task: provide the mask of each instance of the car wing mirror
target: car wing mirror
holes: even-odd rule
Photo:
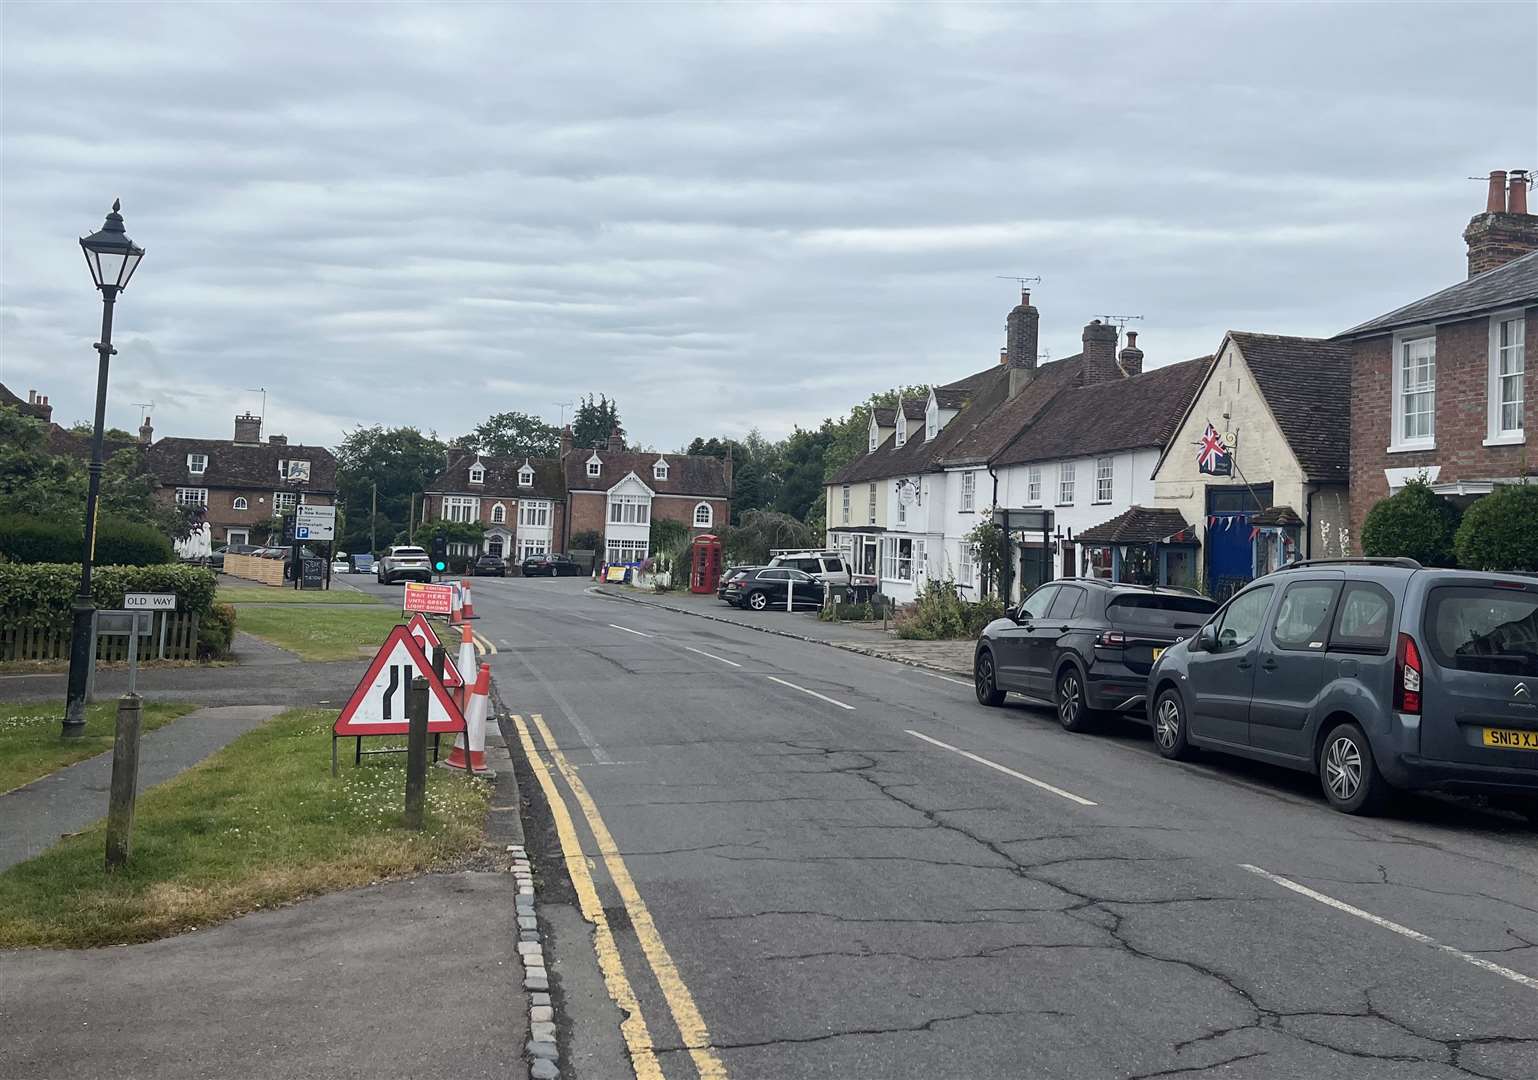
[[[1202,651],[1213,652],[1217,651],[1218,642],[1216,628],[1210,623],[1203,626],[1198,632],[1195,643],[1198,650]]]

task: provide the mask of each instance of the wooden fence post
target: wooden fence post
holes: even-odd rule
[[[407,698],[408,733],[405,796],[405,826],[417,830],[423,829],[427,762],[428,720],[428,684],[425,678],[418,676],[411,681]]]
[[[117,713],[109,801],[106,848],[106,867],[110,872],[127,863],[130,855],[132,827],[136,794],[142,710],[142,700],[136,693],[120,697]]]

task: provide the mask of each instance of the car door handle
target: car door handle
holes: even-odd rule
[[[1270,671],[1275,670],[1278,666],[1278,665],[1275,659],[1267,659],[1262,666],[1263,670]]]
[[[1244,659],[1237,663],[1237,668],[1241,670],[1249,670],[1252,666],[1252,661],[1248,659]]]

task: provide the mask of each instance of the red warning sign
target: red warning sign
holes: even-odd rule
[[[406,711],[407,696],[412,679],[420,675],[428,680],[428,728],[429,732],[464,731],[465,722],[462,712],[442,683],[436,678],[424,653],[404,624],[392,629],[341,712],[334,726],[335,736],[405,734],[409,727]]]
[[[420,613],[415,613],[407,625],[409,633],[416,639],[424,654],[430,661],[433,648],[440,646],[441,642],[431,625]],[[444,685],[449,688],[457,688],[464,685],[463,679],[452,656],[446,648],[445,655]]]

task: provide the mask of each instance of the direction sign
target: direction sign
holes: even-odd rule
[[[412,679],[420,675],[428,681],[428,728],[430,732],[462,731],[466,728],[463,714],[442,683],[436,678],[426,657],[404,624],[393,628],[339,715],[334,727],[335,736],[407,734],[409,725],[406,713],[407,696]]]
[[[296,507],[295,514],[295,537],[299,540],[335,540],[335,515],[336,507],[332,505],[313,505],[303,504]]]
[[[437,584],[417,582],[407,582],[404,589],[403,602],[403,610],[431,614],[451,614],[453,610],[454,586],[447,584]]]
[[[166,611],[175,611],[177,606],[177,597],[175,593],[154,593],[130,592],[125,594],[123,608],[129,610]]]
[[[441,646],[441,641],[429,622],[419,613],[414,613],[408,625],[408,631],[418,642],[425,656],[431,659],[433,648]],[[463,685],[463,679],[452,656],[445,648],[445,660],[444,683],[446,687],[455,688]]]

